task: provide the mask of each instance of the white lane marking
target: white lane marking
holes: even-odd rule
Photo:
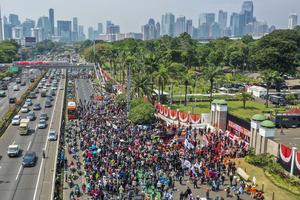
[[[43,148],[45,151],[46,153],[46,150],[48,142],[48,132],[49,132],[52,125],[52,123],[53,119],[57,101],[59,95],[56,95],[55,100],[54,109],[53,107],[51,119],[49,125],[47,134],[46,141],[44,148]],[[38,187],[41,174],[43,165],[43,163],[45,159],[42,159],[41,164],[39,170],[38,177],[35,188],[33,199],[34,200],[36,199],[37,191]]]
[[[15,139],[12,144],[13,146],[15,143]]]
[[[32,141],[30,141],[29,146],[28,144],[27,151],[28,151],[31,145]]]
[[[17,180],[20,174],[22,168],[22,164],[19,168],[17,175],[15,180]]]
[[[55,159],[54,166],[54,170],[52,182],[51,196],[50,200],[54,199],[53,197],[54,193],[55,181],[56,170],[57,162],[58,153],[58,149],[60,138],[61,123],[62,119],[61,121],[62,115],[64,113],[60,112],[59,124],[58,129],[59,127],[58,134],[58,138],[56,142],[57,142],[56,150]],[[64,99],[63,97],[62,99],[62,107],[64,103]],[[61,91],[63,92],[63,96],[64,98],[65,92],[65,90]],[[66,80],[67,79],[63,79],[65,80],[63,83],[65,85]]]

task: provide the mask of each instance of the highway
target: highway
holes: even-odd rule
[[[63,100],[64,90],[59,90],[60,87],[65,84],[65,79],[60,79],[57,92],[52,104],[52,108],[44,108],[46,98],[42,98],[39,93],[36,99],[33,99],[33,104],[40,103],[42,108],[40,111],[35,111],[36,117],[35,121],[31,121],[29,125],[31,130],[29,135],[25,136],[19,136],[18,126],[14,126],[10,125],[9,127],[0,139],[0,154],[2,158],[0,161],[0,200],[25,200],[46,199],[50,199],[54,184],[53,183],[54,179],[53,177],[57,146],[58,142],[56,141],[48,141],[47,137],[49,130],[55,130],[57,134],[60,129],[61,118],[62,114]],[[22,158],[26,151],[32,151],[36,152],[38,158],[35,167],[25,168],[22,165]],[[11,144],[19,144],[22,150],[22,156],[15,158],[9,158],[6,153],[7,151],[7,147]],[[47,122],[48,126],[44,129],[38,129],[37,126],[40,114],[44,112],[47,113],[49,118]],[[42,150],[46,148],[46,159],[42,159]],[[25,118],[26,114],[20,112],[21,118]],[[32,111],[32,106],[29,107]]]
[[[13,88],[14,85],[16,85],[15,78],[10,81],[7,86],[8,86],[8,90],[5,90],[6,94],[6,97],[0,97],[0,117],[2,117],[9,109],[9,103],[8,101],[9,97],[15,97],[18,99],[21,97],[28,88],[31,83],[30,82],[28,72],[25,70],[23,70],[22,73],[21,77],[20,77],[22,81],[26,82],[26,85],[21,87],[19,83],[19,89],[18,91],[14,91]],[[34,70],[34,74],[32,75],[36,76],[40,74],[40,71],[38,70]]]
[[[81,79],[75,79],[75,83],[76,89],[77,98],[79,101],[79,98],[82,102],[86,101],[90,101],[90,97],[93,93],[93,91],[92,84],[90,79],[83,79],[79,78]]]

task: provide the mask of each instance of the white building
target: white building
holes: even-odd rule
[[[42,28],[32,28],[31,31],[31,36],[36,38],[36,41],[37,43],[43,41],[44,39],[43,35],[43,31]]]
[[[294,13],[290,15],[288,19],[288,29],[293,29],[296,25],[297,27],[298,21],[298,17],[296,13]]]

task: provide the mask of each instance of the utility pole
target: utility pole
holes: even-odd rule
[[[131,97],[130,90],[131,74],[130,75],[131,71],[130,64],[128,64],[127,69],[127,115],[129,115],[130,109],[130,105]]]

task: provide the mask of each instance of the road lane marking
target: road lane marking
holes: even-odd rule
[[[13,146],[15,143],[15,139],[12,144]]]
[[[28,144],[27,151],[28,151],[31,145],[32,141],[30,141],[29,146]]]
[[[17,180],[20,174],[22,168],[22,164],[19,168],[17,175],[15,180]]]
[[[57,100],[59,95],[56,95],[55,100],[54,107],[52,113],[51,119],[49,125],[47,134],[45,146],[44,145],[43,151],[44,149],[46,153],[47,143],[48,145],[48,134],[52,126],[53,119],[55,111]],[[39,169],[38,178],[36,184],[34,193],[33,200],[35,200],[37,195],[37,191],[38,187],[41,174],[43,165],[43,163],[45,159],[42,159],[41,164]]]

